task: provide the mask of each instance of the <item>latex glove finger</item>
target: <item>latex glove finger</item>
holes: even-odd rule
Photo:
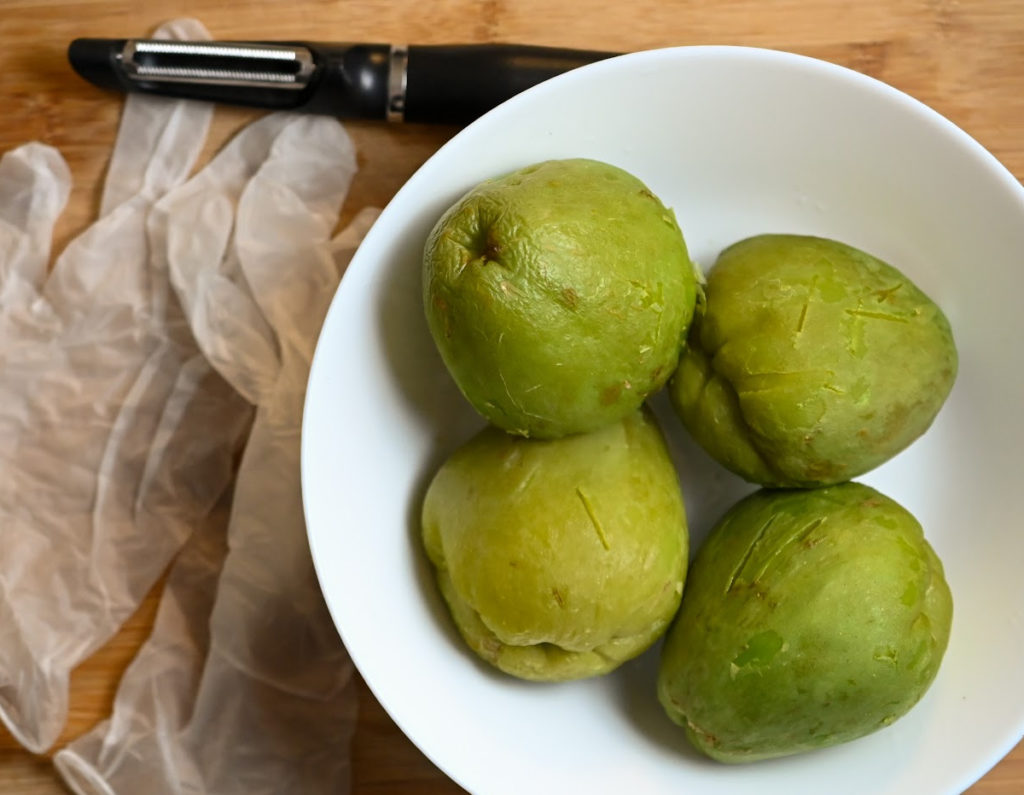
[[[44,291],[57,313],[65,317],[80,314],[96,303],[122,303],[126,311],[139,315],[152,310],[161,312],[167,301],[164,291],[164,276],[151,280],[148,272],[137,265],[148,260],[149,250],[145,230],[147,216],[153,203],[186,179],[204,145],[213,111],[209,103],[163,98],[134,93],[127,96],[107,178],[99,219],[68,245],[58,258]],[[185,20],[164,24],[155,33],[161,37],[209,36],[196,21]]]
[[[198,344],[213,366],[249,401],[257,404],[277,380],[280,363],[278,341],[240,266],[234,238],[240,221],[235,219],[235,209],[275,151],[279,137],[304,118],[286,114],[271,114],[246,127],[197,176],[162,200],[156,207],[150,226],[150,243],[153,251],[167,259],[165,263]],[[271,205],[269,223],[283,236],[279,245],[302,246],[300,239],[276,221],[277,205]],[[321,158],[316,163],[324,169],[336,167],[334,163]],[[300,166],[301,158],[289,157],[285,167]]]
[[[331,263],[334,280],[324,281],[325,261],[333,259],[329,240],[314,249],[297,248],[288,276],[308,287],[261,294],[267,303],[274,302],[271,317],[308,313],[312,338],[282,345],[282,365],[277,387],[260,405],[236,484],[229,535],[229,548],[210,620],[210,648],[183,740],[194,750],[194,767],[202,771],[206,791],[225,795],[268,795],[282,791],[327,795],[346,790],[349,773],[348,755],[337,751],[347,747],[354,724],[355,695],[352,691],[352,665],[337,635],[315,577],[303,521],[299,462],[302,404],[309,363],[303,352],[314,344],[326,305],[336,286],[340,268]],[[314,284],[324,289],[326,297],[313,304],[306,303]],[[354,251],[357,231],[345,238]]]
[[[4,290],[24,292],[25,285],[36,286],[42,285],[48,264],[53,226],[66,204],[71,184],[70,172],[59,152],[51,147],[38,143],[29,143],[6,153],[0,159],[0,302]],[[14,274],[25,284],[17,288],[8,286]]]
[[[141,194],[152,202],[186,179],[201,151],[212,113],[212,106],[207,103],[171,100],[142,94],[129,94],[121,118],[118,135],[106,176],[100,210],[101,217],[132,197]],[[151,36],[157,39],[208,40],[211,36],[201,23],[193,19],[179,19],[160,25]]]
[[[269,158],[248,185],[239,203],[235,243],[242,269],[258,304],[277,334],[279,343],[297,348],[308,365],[323,317],[338,280],[337,268],[330,255],[329,241],[342,203],[356,171],[355,150],[346,132],[336,120],[320,117],[295,117],[277,138]],[[296,259],[308,263],[303,279],[295,279],[292,272]]]
[[[211,792],[187,757],[192,751],[179,748],[180,730],[190,715],[201,668],[209,646],[208,620],[226,550],[226,529],[230,500],[225,500],[195,532],[176,559],[164,587],[151,634],[123,675],[110,717],[54,755],[54,765],[77,795],[133,795],[137,793],[188,793],[200,795]]]

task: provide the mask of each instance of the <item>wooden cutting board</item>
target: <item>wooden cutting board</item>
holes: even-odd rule
[[[1024,0],[721,0],[636,0],[617,4],[580,0],[436,0],[430,3],[396,0],[253,0],[228,4],[222,0],[163,0],[159,5],[138,0],[4,0],[0,9],[0,152],[34,139],[59,147],[70,166],[75,182],[69,205],[56,230],[55,252],[87,225],[96,212],[101,182],[116,129],[120,102],[77,80],[65,63],[66,44],[76,36],[141,36],[165,19],[190,15],[203,21],[215,38],[324,40],[429,43],[508,41],[621,51],[687,44],[731,43],[784,49],[833,61],[880,78],[932,106],[979,140],[1019,178],[1024,177]],[[359,795],[393,793],[430,795],[460,792],[407,741],[360,682],[360,715],[353,745],[353,791]],[[409,175],[455,131],[448,128],[351,124],[362,168],[346,203],[342,224],[364,205],[383,206]],[[82,733],[109,713],[118,678],[151,627],[159,592],[159,584],[121,632],[72,675],[69,723],[60,744]],[[47,757],[32,757],[0,728],[0,793],[65,793]],[[1024,791],[1024,748],[1022,744],[969,791],[978,795],[1021,795]],[[206,157],[256,112],[225,109],[218,112]]]

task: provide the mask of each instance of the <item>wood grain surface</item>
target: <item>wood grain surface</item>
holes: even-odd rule
[[[281,39],[431,43],[507,41],[623,51],[686,44],[731,43],[790,50],[843,64],[883,80],[929,104],[978,139],[1020,179],[1024,174],[1024,0],[721,0],[635,0],[618,4],[580,0],[438,0],[434,3],[393,0],[165,0],[159,3],[125,0],[0,0],[0,152],[34,139],[59,147],[69,164],[75,181],[70,201],[56,231],[55,252],[93,219],[120,109],[119,100],[79,81],[65,63],[66,44],[76,36],[141,36],[166,19],[188,15],[202,20],[216,39]],[[353,793],[435,795],[460,792],[407,741],[361,683],[360,716],[353,746]],[[364,205],[383,206],[411,173],[455,132],[450,128],[351,124],[361,169],[345,208],[342,224]],[[159,594],[159,583],[119,634],[72,674],[70,718],[60,744],[86,731],[109,712],[118,678],[151,627]],[[64,793],[48,758],[28,755],[0,728],[0,793]],[[1019,746],[969,791],[978,795],[1019,795],[1024,792],[1024,746]],[[218,111],[206,156],[257,113],[225,109]]]

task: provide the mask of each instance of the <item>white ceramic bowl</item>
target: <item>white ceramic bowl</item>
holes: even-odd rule
[[[454,137],[415,174],[386,208],[349,267],[326,319],[310,378],[303,435],[303,485],[311,548],[325,597],[348,650],[372,691],[405,733],[446,773],[473,793],[748,793],[760,795],[960,792],[1009,752],[1024,730],[1024,542],[1018,501],[1024,477],[1024,383],[1019,342],[1024,338],[1024,191],[1010,173],[968,135],[920,103],[873,79],[827,63],[779,52],[727,47],[691,47],[630,54],[568,73],[511,100]],[[477,662],[457,639],[418,544],[418,510],[426,484],[443,457],[482,424],[456,390],[433,347],[421,308],[420,257],[425,235],[445,208],[478,181],[536,161],[566,157],[600,158],[634,172],[676,211],[693,256],[706,269],[725,245],[763,231],[809,233],[843,240],[896,264],[944,308],[953,326],[962,362],[956,387],[931,430],[897,458],[862,478],[914,512],[943,561],[956,604],[952,636],[941,671],[924,700],[894,725],[856,742],[804,755],[743,766],[718,765],[695,754],[654,698],[657,647],[606,678],[560,685],[527,684],[499,674]],[[716,517],[748,488],[690,444],[661,395],[655,402],[679,463],[695,549]]]

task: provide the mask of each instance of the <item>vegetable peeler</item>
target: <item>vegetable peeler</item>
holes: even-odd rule
[[[331,115],[339,118],[455,124],[465,124],[525,89],[571,69],[609,57],[615,53],[508,44],[413,46],[381,44],[342,44],[196,41],[80,38],[71,42],[67,54],[72,67],[85,79],[102,88],[156,94],[273,109]]]

